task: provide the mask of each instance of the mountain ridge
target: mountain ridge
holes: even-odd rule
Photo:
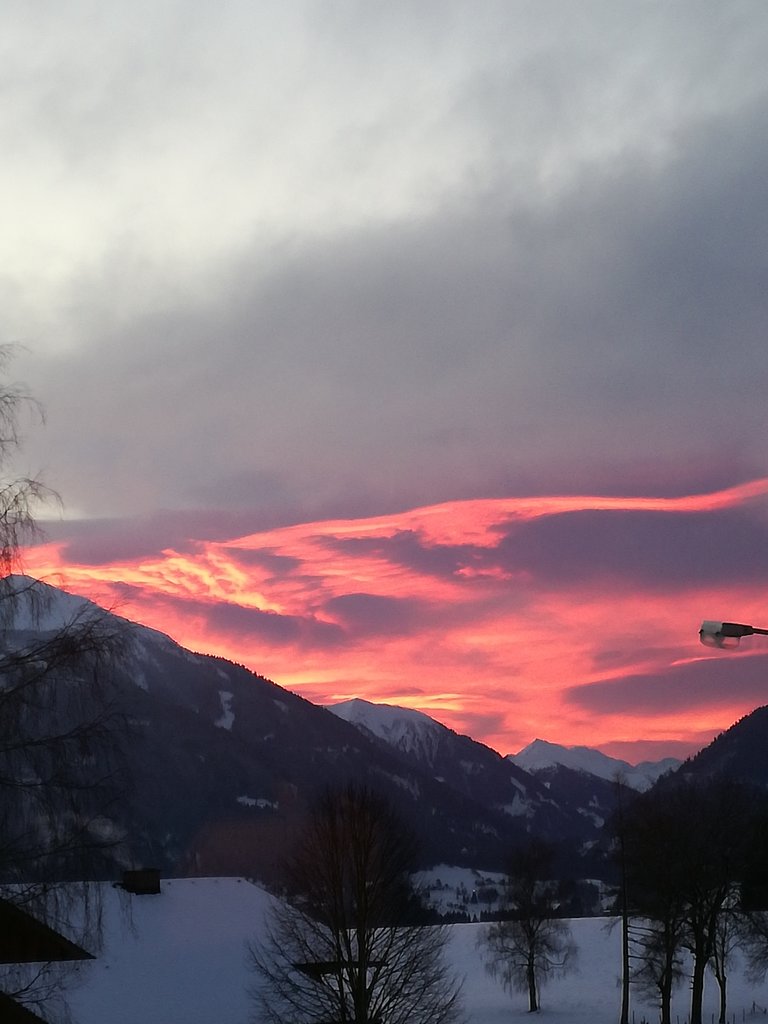
[[[165,634],[116,615],[71,594],[62,599],[44,590],[68,614],[93,613],[106,627],[123,631],[111,670],[121,718],[129,724],[127,759],[131,786],[122,797],[110,826],[125,836],[115,861],[123,866],[156,865],[165,875],[244,875],[269,879],[275,874],[312,800],[322,789],[354,781],[380,789],[422,839],[422,866],[446,862],[478,869],[502,870],[510,848],[535,836],[555,843],[560,871],[583,877],[600,877],[606,862],[600,860],[601,829],[615,809],[616,787],[607,767],[649,771],[647,762],[635,767],[588,748],[567,748],[541,741],[528,745],[543,756],[530,770],[483,744],[446,727],[422,712],[355,699],[327,707],[316,705],[268,679],[223,658],[188,651]],[[740,759],[733,745],[752,732],[751,749],[768,750],[768,707],[745,718],[684,766],[683,771],[711,772]],[[50,618],[45,622],[53,629],[67,624]],[[744,772],[756,770],[744,754]],[[588,770],[597,764],[604,776]],[[728,735],[740,729],[733,743]],[[768,788],[767,758],[764,784]]]
[[[29,588],[65,611],[63,617],[44,624],[58,630],[84,610],[94,614],[105,631],[120,631],[120,640],[107,671],[116,715],[128,728],[124,742],[127,785],[108,827],[125,838],[113,855],[123,867],[151,863],[167,874],[246,874],[269,878],[279,866],[310,804],[323,789],[354,782],[373,786],[391,801],[420,838],[423,865],[450,860],[458,865],[501,867],[507,849],[524,841],[531,830],[578,847],[594,839],[594,828],[572,808],[559,806],[543,784],[490,749],[425,718],[421,724],[436,735],[434,750],[401,750],[277,684],[223,658],[188,651],[166,635],[79,600],[54,593],[42,582]],[[6,630],[6,639],[29,636],[28,621],[20,631]]]
[[[516,754],[508,756],[513,762],[533,773],[555,768],[559,766],[592,775],[607,781],[615,781],[619,779],[636,790],[643,791],[651,787],[662,774],[679,767],[681,763],[678,759],[669,757],[655,762],[645,761],[633,765],[623,760],[611,757],[597,749],[579,745],[565,746],[537,738]]]

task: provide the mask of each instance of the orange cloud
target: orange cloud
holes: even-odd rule
[[[560,518],[566,538],[572,514],[658,515],[659,528],[683,515],[694,519],[764,511],[768,477],[715,493],[673,498],[575,496],[494,499],[451,502],[380,517],[299,524],[220,541],[197,536],[185,551],[166,549],[155,555],[100,564],[69,560],[66,541],[36,546],[25,554],[28,571],[99,601],[126,616],[166,632],[186,646],[231,658],[314,700],[326,702],[357,696],[415,707],[507,753],[540,736],[560,743],[584,743],[627,753],[696,746],[753,706],[751,684],[721,700],[698,694],[691,675],[685,677],[692,696],[667,708],[660,690],[653,707],[636,709],[626,695],[622,711],[574,702],[573,686],[618,687],[622,680],[660,679],[679,665],[699,662],[698,623],[704,617],[759,618],[763,581],[666,577],[659,586],[633,571],[633,564],[603,565],[598,520],[595,551],[583,553],[585,570],[557,576],[558,550],[531,554],[526,544],[544,543],[538,534],[520,533],[540,520]]]

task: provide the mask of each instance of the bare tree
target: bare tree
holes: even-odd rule
[[[673,914],[660,920],[644,919],[633,922],[630,932],[633,966],[631,981],[651,997],[658,999],[660,1024],[671,1024],[671,1001],[673,990],[684,977],[683,961],[681,957],[682,949],[681,924],[678,918]]]
[[[459,983],[443,961],[448,932],[444,926],[423,925],[415,917],[416,902],[408,880],[415,852],[414,840],[387,801],[365,788],[350,786],[340,792],[329,792],[322,798],[301,835],[286,873],[286,900],[275,902],[265,939],[249,949],[258,980],[252,991],[263,1020],[278,1024],[326,1024],[331,1021],[352,1024],[448,1024],[460,1020]]]
[[[739,899],[736,907],[729,906],[729,915],[735,927],[737,943],[746,960],[748,975],[756,984],[764,979],[768,970],[768,887],[765,880],[765,864],[768,857],[768,801],[764,792],[753,797],[754,811],[746,838],[747,855],[745,859],[745,868],[739,887]]]
[[[576,951],[568,924],[558,914],[557,885],[551,881],[552,848],[541,841],[534,840],[513,853],[505,886],[506,919],[493,923],[482,933],[479,943],[483,949],[487,971],[493,976],[499,978],[507,989],[527,993],[530,1012],[539,1010],[539,990],[545,982],[556,975],[566,973],[574,964]]]
[[[614,826],[615,853],[620,875],[619,906],[621,921],[621,990],[622,994],[619,1024],[629,1024],[630,1000],[630,922],[628,896],[626,850],[625,806],[627,785],[625,774],[619,770],[614,777],[616,789],[616,810]]]
[[[740,931],[740,946],[746,958],[748,977],[755,982],[759,982],[764,979],[768,970],[768,911],[751,908],[739,919]]]
[[[719,1024],[727,1024],[727,989],[728,971],[732,964],[733,954],[740,944],[740,924],[738,910],[738,893],[735,885],[726,900],[716,922],[712,948],[711,969],[717,980],[720,996]]]
[[[743,876],[753,797],[742,787],[727,780],[683,781],[675,780],[634,800],[626,829],[626,854],[630,902],[636,916],[644,919],[644,935],[638,946],[641,963],[637,973],[639,980],[651,978],[659,989],[662,1024],[670,1020],[671,987],[680,975],[680,951],[685,948],[692,955],[690,1024],[702,1024],[703,987],[707,967],[717,953],[726,954],[730,936],[719,932],[724,916],[732,913],[733,885]],[[725,959],[716,968],[723,976],[721,995],[725,997]]]
[[[116,753],[116,720],[109,693],[109,673],[103,671],[121,641],[105,616],[91,609],[67,620],[47,606],[57,592],[19,574],[22,549],[39,535],[34,512],[51,493],[36,479],[12,476],[11,459],[20,443],[19,418],[29,399],[21,388],[0,384],[0,896],[77,939],[94,921],[92,893],[71,886],[72,879],[96,878],[103,866],[99,860],[116,838],[105,812],[115,791]],[[32,969],[6,969],[0,977],[0,991],[37,1006],[50,1005],[61,972],[38,964]],[[5,368],[10,352],[0,347],[0,372]]]
[[[671,1024],[671,1001],[674,987],[683,976],[682,954],[687,928],[686,866],[685,847],[689,834],[678,814],[676,801],[649,794],[638,796],[623,812],[621,823],[625,894],[629,914],[634,919],[630,931],[632,938],[632,982],[658,997],[661,1024]]]

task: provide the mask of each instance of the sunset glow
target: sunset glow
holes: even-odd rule
[[[538,737],[561,743],[592,745],[632,760],[694,750],[764,699],[768,686],[759,677],[768,649],[758,641],[737,658],[710,655],[697,642],[698,622],[709,615],[760,620],[764,586],[734,564],[734,578],[707,579],[680,549],[709,536],[715,546],[726,515],[765,520],[768,478],[718,492],[674,498],[560,496],[459,501],[363,519],[310,522],[223,540],[190,537],[184,551],[167,549],[153,556],[91,564],[71,559],[66,539],[41,545],[26,552],[26,570],[103,603],[120,614],[163,631],[187,647],[235,660],[316,702],[328,703],[357,696],[419,709],[507,754]],[[719,687],[709,680],[714,661],[724,680]],[[705,569],[713,552],[701,549],[701,564]]]
[[[234,659],[317,702],[359,696],[418,708],[506,753],[538,738],[599,747],[632,760],[693,751],[768,697],[768,644],[754,636],[733,655],[701,649],[696,636],[702,618],[766,622],[768,566],[768,466],[766,459],[768,160],[768,5],[615,2],[353,4],[169,3],[69,4],[4,4],[4,117],[0,117],[3,337],[13,353],[3,383],[22,400],[17,431],[0,440],[6,477],[40,481],[62,497],[63,514],[26,553],[27,569],[170,634],[186,646]]]

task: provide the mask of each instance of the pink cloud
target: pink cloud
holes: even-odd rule
[[[614,750],[693,748],[754,706],[757,690],[746,684],[718,702],[700,681],[712,673],[696,635],[702,617],[760,618],[762,574],[735,571],[718,553],[720,542],[744,553],[767,533],[764,512],[768,478],[713,493],[679,498],[567,496],[456,501],[386,516],[296,524],[233,537],[190,536],[183,545],[107,561],[100,557],[89,561],[83,535],[71,551],[65,540],[29,549],[28,570],[113,607],[119,613],[165,631],[187,647],[229,657],[316,701],[328,702],[356,695],[417,708],[508,753],[538,736],[562,743],[582,743]],[[710,537],[715,558],[700,550],[702,537]]]

